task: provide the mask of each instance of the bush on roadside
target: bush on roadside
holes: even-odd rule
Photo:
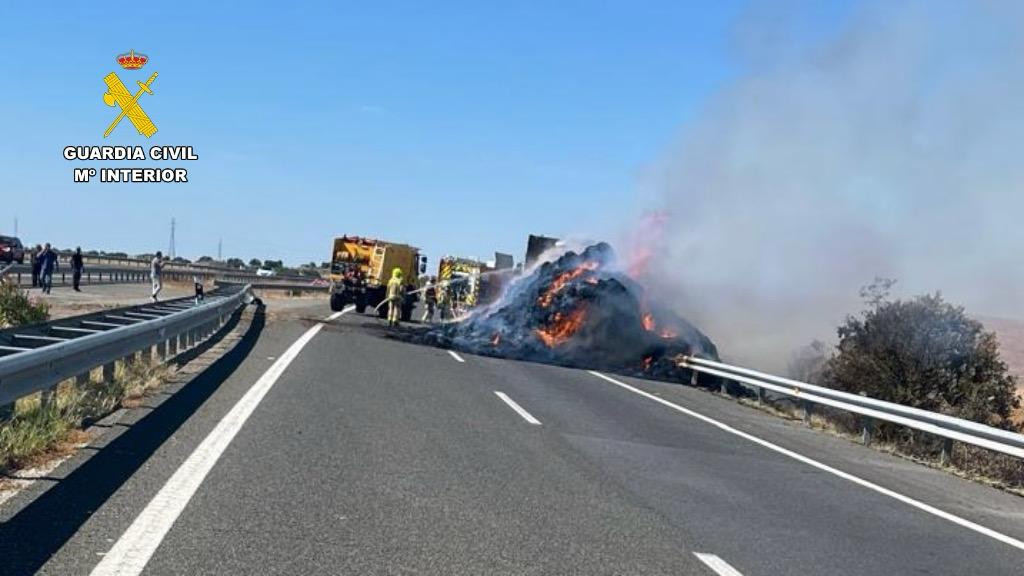
[[[940,294],[919,296],[908,300],[890,300],[887,295],[893,281],[879,280],[862,291],[869,307],[858,316],[849,316],[838,329],[839,342],[835,353],[826,363],[823,378],[826,385],[854,393],[864,393],[875,398],[967,419],[1007,429],[1015,429],[1010,417],[1019,404],[1016,394],[1016,381],[999,355],[998,342],[994,333],[986,331],[981,323],[967,316],[963,308],[946,302]],[[928,451],[935,449],[937,440],[903,427],[881,426],[877,433],[880,438],[903,444],[913,444]]]
[[[46,321],[49,316],[49,308],[48,303],[31,298],[26,291],[21,289],[16,285],[10,282],[0,281],[0,328],[5,328],[37,323]]]

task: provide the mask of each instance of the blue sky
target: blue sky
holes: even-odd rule
[[[222,237],[225,256],[280,258],[291,264],[327,258],[330,237],[346,232],[373,235],[420,245],[435,259],[445,253],[488,258],[496,249],[522,255],[527,234],[598,235],[637,215],[638,182],[705,102],[736,70],[732,32],[746,8],[741,1],[667,2],[363,2],[283,3],[141,2],[122,7],[94,3],[7,3],[0,10],[0,104],[5,112],[0,145],[0,231],[9,231],[16,215],[25,241],[133,252],[167,249],[170,217],[178,219],[177,250],[183,256],[214,255]],[[188,164],[189,184],[73,184],[71,163],[60,156],[64,145],[193,145],[201,160]],[[141,102],[160,130],[148,141],[124,124],[105,141],[101,133],[117,113],[102,103],[103,75],[116,70],[130,87],[156,70],[161,75]],[[151,56],[150,64],[137,74],[120,70],[113,58],[131,48]]]

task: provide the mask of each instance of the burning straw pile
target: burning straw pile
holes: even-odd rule
[[[500,301],[458,323],[450,324],[427,332],[426,339],[431,343],[481,354],[674,379],[688,373],[677,368],[675,359],[682,354],[717,359],[716,347],[708,338],[684,319],[645,300],[642,287],[613,267],[614,253],[609,245],[599,242],[580,253],[568,252],[555,261],[542,264],[530,274],[514,282]]]

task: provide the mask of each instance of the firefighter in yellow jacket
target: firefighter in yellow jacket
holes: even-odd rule
[[[398,326],[400,322],[402,305],[403,305],[405,289],[402,270],[399,268],[394,268],[392,272],[392,276],[387,285],[387,291],[386,295],[389,307],[388,312],[388,322],[389,326]]]

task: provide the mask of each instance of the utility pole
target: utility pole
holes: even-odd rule
[[[218,262],[222,261],[222,238],[219,238],[218,243],[217,256],[217,260]]]
[[[14,236],[18,237],[18,219],[16,215],[14,218]]]
[[[172,217],[171,222],[170,237],[168,254],[168,258],[173,260],[175,257],[175,228],[176,224],[174,216]]]

